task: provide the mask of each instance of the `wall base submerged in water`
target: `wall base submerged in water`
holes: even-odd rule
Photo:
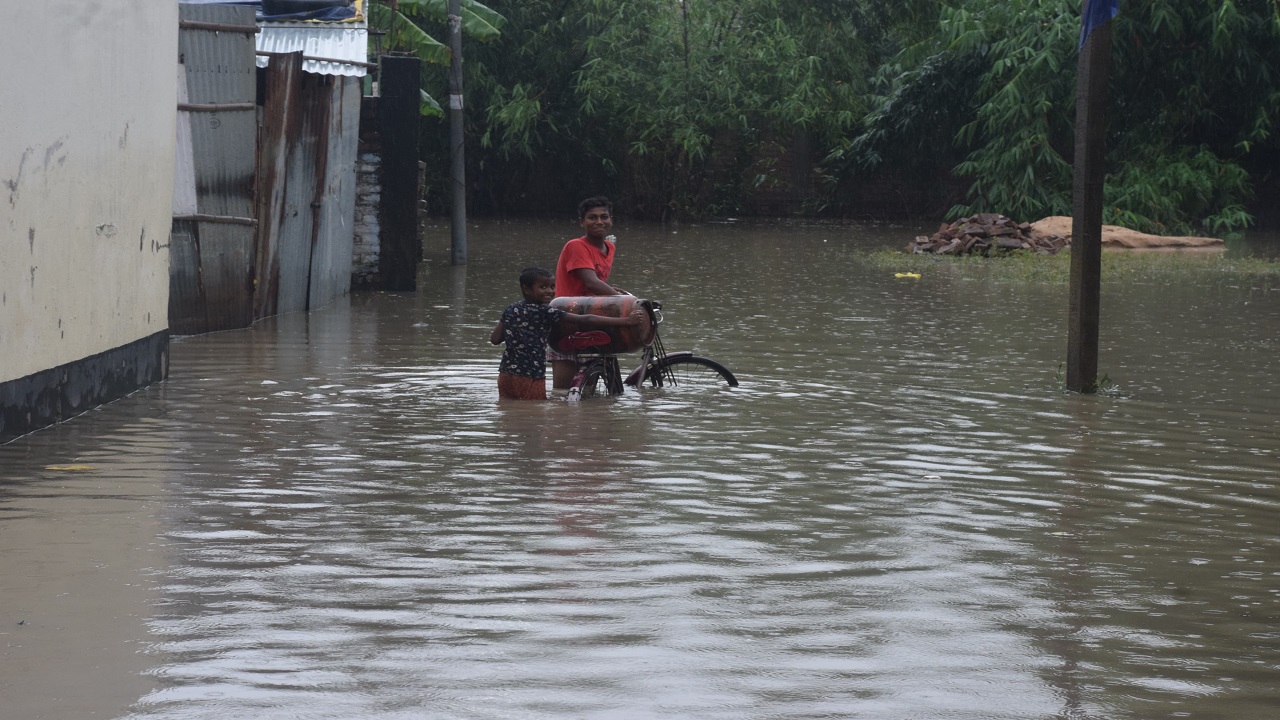
[[[169,332],[165,330],[120,347],[73,362],[0,384],[0,444],[25,434],[67,420],[100,405],[111,402],[168,377],[169,365]]]

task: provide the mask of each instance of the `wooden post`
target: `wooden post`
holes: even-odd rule
[[[1074,169],[1068,348],[1066,379],[1067,390],[1080,393],[1094,393],[1097,389],[1099,332],[1101,233],[1105,171],[1105,129],[1112,23],[1108,21],[1099,25],[1089,34],[1080,51],[1078,63]],[[1105,0],[1084,0],[1089,3]]]
[[[452,211],[451,246],[451,265],[463,265],[467,263],[465,165],[463,121],[463,91],[460,0],[448,0],[448,22],[451,57],[449,76],[449,105],[451,160]]]

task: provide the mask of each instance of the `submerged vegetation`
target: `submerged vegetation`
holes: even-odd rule
[[[1233,258],[1221,253],[1189,252],[1145,252],[1105,251],[1100,258],[1102,283],[1169,283],[1178,282],[1266,290],[1280,290],[1280,262],[1256,258]],[[926,278],[931,274],[944,274],[950,277],[989,281],[1067,284],[1070,278],[1070,252],[1048,255],[1017,251],[999,259],[977,256],[947,256],[905,253],[895,249],[862,253],[861,261],[867,266],[889,272],[914,272]]]

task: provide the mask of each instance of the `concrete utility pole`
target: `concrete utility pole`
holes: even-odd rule
[[[452,210],[451,247],[451,265],[463,265],[467,264],[465,166],[463,120],[463,97],[460,0],[448,0],[447,10],[451,59],[449,78],[449,105],[451,160]]]
[[[1084,0],[1084,28],[1078,63],[1073,198],[1068,351],[1066,375],[1067,390],[1081,393],[1097,392],[1099,332],[1101,233],[1105,171],[1105,130],[1112,27],[1110,20],[1118,6],[1118,0]]]

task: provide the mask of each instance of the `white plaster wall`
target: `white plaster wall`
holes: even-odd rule
[[[178,10],[175,0],[44,0],[6,4],[0,28],[0,383],[119,347],[167,328],[168,260],[175,141]]]

